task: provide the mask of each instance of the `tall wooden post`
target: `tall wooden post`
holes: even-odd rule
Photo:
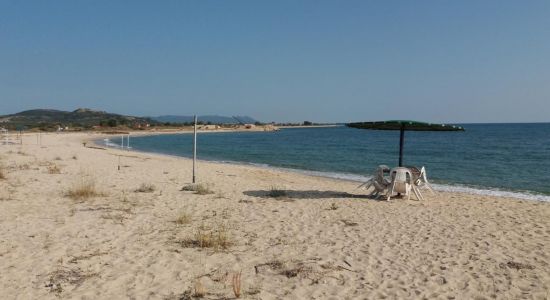
[[[195,114],[194,119],[194,132],[193,151],[193,171],[192,182],[195,183],[196,181],[195,173],[196,163],[196,154],[197,150],[196,146],[197,142],[197,117]]]

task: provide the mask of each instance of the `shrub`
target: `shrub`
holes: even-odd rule
[[[222,224],[218,224],[216,228],[210,230],[205,228],[199,227],[192,238],[185,239],[178,242],[182,247],[191,248],[195,247],[200,248],[211,248],[216,251],[223,250],[227,249],[233,244],[231,240],[226,226]]]
[[[154,185],[150,184],[143,183],[140,187],[135,190],[135,192],[146,193],[150,193],[155,191],[156,189]]]
[[[60,174],[61,172],[60,168],[56,165],[54,164],[55,165],[48,166],[48,173],[51,174]]]
[[[90,180],[88,181],[82,181],[76,184],[68,190],[66,196],[76,200],[81,199],[85,199],[95,197],[103,195],[97,191],[95,185],[94,181]]]
[[[213,192],[206,184],[193,184],[185,186],[180,190],[183,191],[192,191],[196,194],[203,195],[211,194],[214,194],[214,190]]]
[[[177,217],[175,221],[175,223],[179,225],[183,225],[191,223],[192,219],[192,218],[189,214],[185,212],[181,212]]]
[[[193,296],[199,298],[203,298],[206,294],[206,289],[204,285],[202,283],[200,279],[198,279],[195,283],[195,291]]]

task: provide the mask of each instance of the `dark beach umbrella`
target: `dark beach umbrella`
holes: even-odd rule
[[[406,130],[413,131],[464,131],[464,128],[459,126],[441,124],[427,123],[414,121],[398,120],[394,120],[390,121],[368,122],[363,122],[349,123],[345,125],[353,128],[365,129],[380,130],[400,130],[400,143],[399,162],[399,166],[402,166],[403,158],[404,133]]]

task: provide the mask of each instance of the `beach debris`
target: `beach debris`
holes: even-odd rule
[[[95,250],[97,251],[91,253],[77,256],[71,256],[71,258],[67,261],[70,263],[75,264],[79,262],[81,260],[85,260],[98,256],[106,255],[110,253],[108,252],[100,252],[99,250]]]
[[[343,260],[344,263],[350,267],[352,267],[352,265],[350,263],[345,260]]]
[[[501,263],[498,265],[502,268],[507,268],[519,270],[523,269],[527,269],[531,270],[536,268],[535,267],[531,265],[518,262],[510,261],[506,263]]]
[[[347,226],[357,226],[358,224],[359,223],[351,221],[344,219],[340,220]]]
[[[238,271],[240,272],[233,274],[232,279],[232,287],[234,294],[236,298],[240,298],[241,294],[241,279],[242,271]]]
[[[85,272],[78,268],[73,269],[65,267],[61,267],[48,275],[48,280],[45,285],[45,287],[50,289],[50,293],[51,292],[58,294],[62,293],[64,290],[63,286],[68,284],[77,287],[81,285],[85,280],[98,275],[95,273]]]

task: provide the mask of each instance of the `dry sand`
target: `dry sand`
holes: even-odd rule
[[[4,299],[186,299],[198,291],[207,299],[233,298],[232,282],[235,274],[242,271],[241,298],[262,299],[548,299],[550,295],[550,203],[452,193],[425,194],[427,201],[376,201],[365,197],[366,191],[355,190],[357,183],[302,175],[253,167],[202,162],[198,165],[198,179],[215,193],[203,195],[179,190],[191,180],[191,161],[186,159],[116,150],[102,150],[83,147],[81,142],[92,137],[88,134],[49,134],[42,137],[42,146],[35,145],[36,136],[25,136],[23,145],[0,146],[0,163],[6,179],[0,179],[0,293]],[[79,199],[68,197],[68,192],[80,184],[93,184],[98,196]],[[286,195],[278,198],[268,197],[273,186],[286,191]],[[121,155],[122,170],[117,170],[118,153]],[[200,248],[209,242],[218,247]],[[135,192],[143,185],[144,192]]]

